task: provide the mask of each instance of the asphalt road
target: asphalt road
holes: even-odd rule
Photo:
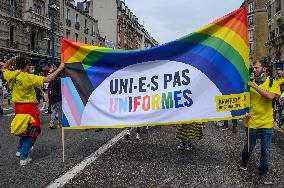
[[[143,134],[141,140],[134,140],[128,141],[123,139],[116,145],[99,158],[96,162],[92,164],[65,186],[66,188],[83,187],[176,187],[222,187],[226,188],[239,187],[249,188],[250,187],[266,187],[259,181],[257,169],[260,155],[259,144],[252,157],[249,166],[249,171],[244,172],[239,169],[240,158],[245,136],[240,125],[238,129],[238,133],[234,134],[230,131],[222,131],[220,127],[208,125],[204,129],[204,139],[199,142],[195,142],[191,151],[178,151],[176,147],[175,132],[175,127],[164,127],[160,128],[156,127],[150,129],[148,133]],[[283,133],[275,132],[272,149],[271,166],[270,174],[274,183],[271,187],[284,188],[284,137]]]
[[[238,187],[264,187],[258,178],[257,171],[260,153],[260,148],[258,144],[249,164],[249,171],[243,172],[238,168],[245,135],[240,125],[236,134],[233,134],[230,130],[222,131],[220,127],[209,125],[204,126],[204,139],[199,142],[194,142],[193,147],[191,151],[178,151],[176,147],[175,132],[175,126],[157,127],[151,127],[150,131],[142,130],[141,140],[135,140],[133,135],[131,140],[122,139],[83,171],[70,181],[65,187],[141,187]],[[99,148],[109,140],[123,130],[119,129],[106,129],[101,132],[96,132],[91,129],[87,131],[82,130],[72,131],[65,131],[65,163],[62,162],[61,151],[61,132],[59,129],[53,130],[48,129],[48,123],[49,115],[41,115],[43,133],[39,137],[31,156],[34,159],[32,163],[25,167],[19,167],[19,160],[15,155],[18,138],[9,133],[9,125],[13,116],[8,116],[0,117],[0,149],[1,153],[0,164],[0,175],[1,179],[0,184],[0,188],[21,187],[45,187]],[[271,166],[270,175],[274,183],[272,187],[284,188],[284,133],[275,131],[271,153]],[[6,111],[6,114],[12,112]]]
[[[59,129],[50,130],[48,127],[48,123],[49,115],[41,114],[42,133],[39,137],[30,156],[34,159],[28,166],[22,167],[19,166],[19,159],[15,156],[16,148],[18,141],[18,137],[14,136],[9,133],[9,128],[12,117],[6,116],[0,117],[0,149],[1,153],[0,164],[0,188],[16,188],[23,187],[27,188],[40,187],[45,187],[73,166],[82,161],[86,157],[99,148],[110,139],[119,133],[122,130],[114,129],[105,130],[101,132],[95,132],[94,128],[87,131],[83,130],[76,130],[78,131],[68,130],[65,131],[65,161],[63,164],[62,159],[61,130]],[[6,111],[6,114],[13,113]]]

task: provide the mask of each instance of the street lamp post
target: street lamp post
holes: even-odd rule
[[[55,63],[55,28],[56,30],[55,25],[55,18],[56,12],[59,8],[56,4],[56,0],[51,0],[52,3],[50,3],[51,19],[51,37],[52,53],[52,65],[56,64]]]

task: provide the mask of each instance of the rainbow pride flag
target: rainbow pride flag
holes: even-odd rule
[[[103,128],[116,128],[151,125],[162,125],[223,120],[245,117],[249,110],[250,98],[247,85],[249,78],[248,70],[249,65],[247,13],[245,8],[241,8],[180,39],[150,49],[126,51],[93,46],[72,41],[63,38],[61,42],[61,60],[65,67],[67,77],[62,79],[63,113],[63,128],[68,129]]]

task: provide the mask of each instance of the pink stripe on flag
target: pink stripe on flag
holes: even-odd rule
[[[71,94],[68,89],[68,87],[64,86],[62,86],[62,92],[63,96],[67,102],[69,107],[74,119],[77,124],[77,126],[80,126],[81,120],[81,118],[80,114],[77,109],[76,106],[75,102],[72,99]]]

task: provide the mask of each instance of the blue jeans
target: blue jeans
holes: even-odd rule
[[[254,148],[256,144],[256,139],[260,139],[261,141],[261,151],[260,164],[258,169],[260,175],[264,175],[267,174],[268,170],[270,155],[270,150],[272,143],[273,130],[272,128],[260,129],[254,129],[250,128],[250,148],[248,152],[248,141],[246,141],[246,143],[242,152],[242,161],[243,165],[247,165],[247,161],[248,162]],[[248,135],[248,130],[246,127],[246,135]]]
[[[18,152],[20,152],[20,160],[24,160],[28,158],[30,148],[32,147],[32,137],[25,136],[21,136],[23,137],[20,137],[19,143],[17,149]]]

